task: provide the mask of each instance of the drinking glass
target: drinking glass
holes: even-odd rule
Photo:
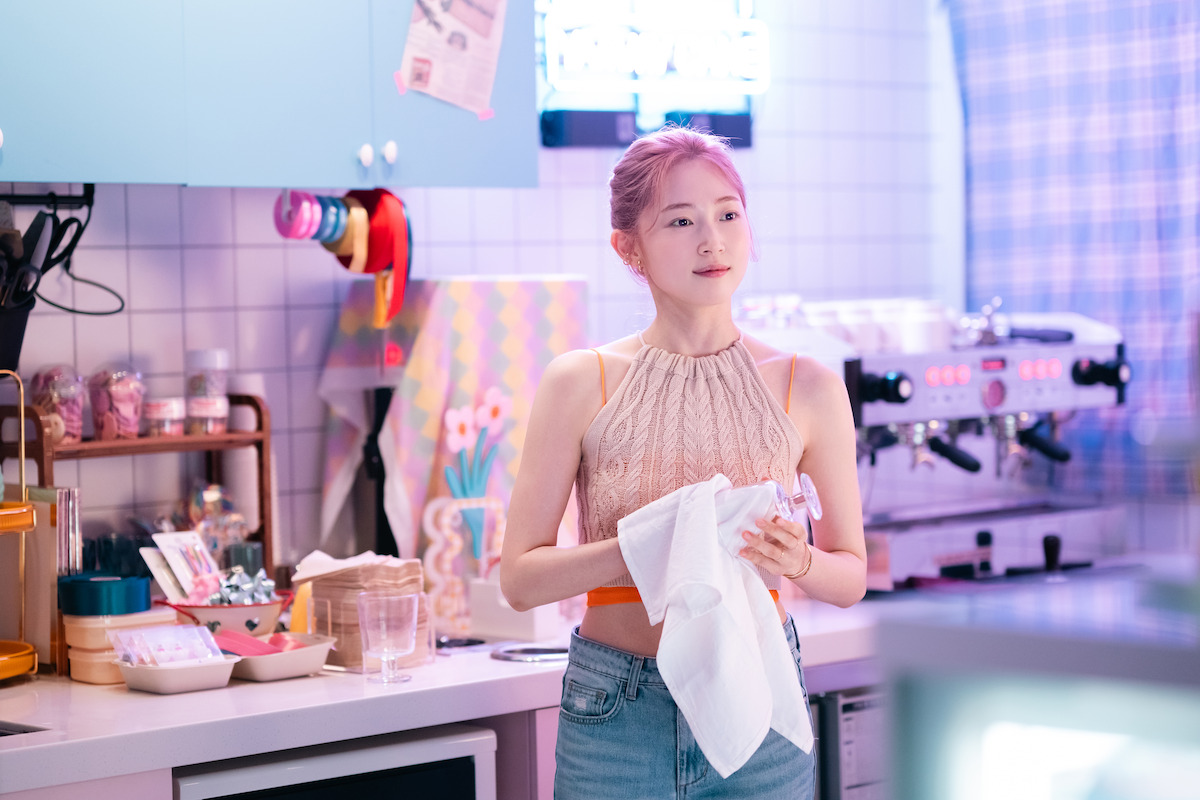
[[[773,480],[763,481],[762,485],[773,487],[775,493],[774,509],[777,516],[796,522],[801,521],[801,512],[806,509],[809,516],[814,520],[820,520],[823,514],[821,504],[815,486],[807,473],[800,473],[799,478],[799,492],[791,496],[787,495],[781,484]]]
[[[400,672],[398,661],[401,657],[412,653],[415,648],[418,616],[418,595],[414,593],[401,593],[385,590],[366,590],[357,595],[358,614],[364,655],[380,659],[381,669],[378,677],[370,676],[368,680],[385,684],[400,683],[411,679],[410,675]]]

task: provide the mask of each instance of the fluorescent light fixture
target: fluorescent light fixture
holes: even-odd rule
[[[628,0],[624,2],[580,2],[576,0],[546,0],[537,5],[544,13],[543,29],[546,82],[552,90],[563,92],[616,92],[643,95],[661,95],[682,91],[745,96],[765,93],[770,79],[768,30],[766,24],[752,18],[752,3],[733,0]]]

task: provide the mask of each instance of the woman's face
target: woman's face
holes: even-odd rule
[[[638,250],[645,276],[652,289],[686,305],[704,306],[728,302],[745,275],[750,255],[751,237],[745,210],[736,190],[716,167],[703,160],[693,159],[677,165],[667,175],[658,201],[643,213]]]

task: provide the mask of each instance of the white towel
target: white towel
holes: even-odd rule
[[[764,487],[731,488],[730,481],[720,473],[711,480],[681,488],[621,519],[618,525],[619,546],[653,624],[665,622],[657,656],[658,668],[704,755],[724,778],[746,763],[772,727],[807,753],[813,748],[813,731],[786,638],[768,590],[751,564],[737,556],[744,543],[740,535],[771,505],[774,491]]]

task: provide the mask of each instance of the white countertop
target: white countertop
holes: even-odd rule
[[[226,688],[161,696],[127,689],[123,683],[100,687],[46,675],[0,690],[0,720],[38,727],[45,731],[0,737],[0,792],[120,775],[400,731],[544,707],[561,692],[562,665],[501,662],[485,653],[467,653],[435,659],[433,664],[409,669],[412,680],[392,687],[368,682],[362,674],[326,671],[310,677],[263,683],[232,680]]]
[[[494,660],[488,652],[473,651],[435,657],[434,663],[410,669],[412,680],[395,686],[368,683],[362,674],[326,671],[314,676],[266,683],[232,680],[227,688],[171,695],[156,695],[130,690],[123,684],[97,686],[49,676],[12,680],[0,690],[0,722],[46,729],[41,731],[0,737],[0,793],[124,775],[558,706],[564,663],[525,663]],[[872,657],[876,607],[869,603],[842,610],[808,600],[789,603],[797,627],[806,668]]]

